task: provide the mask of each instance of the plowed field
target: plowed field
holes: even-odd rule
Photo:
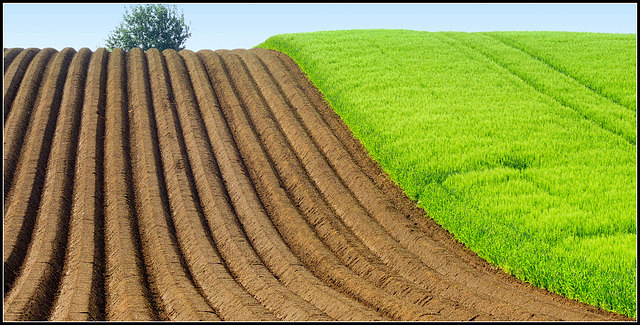
[[[631,320],[533,287],[489,266],[424,214],[385,174],[290,58],[278,52],[260,49],[203,51],[112,51],[67,48],[59,52],[52,49],[5,49],[4,54],[4,320],[469,320]]]

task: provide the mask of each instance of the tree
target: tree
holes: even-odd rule
[[[187,38],[191,36],[189,32],[189,26],[185,25],[183,14],[178,18],[175,6],[171,6],[160,4],[133,5],[130,15],[125,6],[124,21],[111,33],[106,41],[106,47],[110,51],[117,47],[119,47],[126,51],[138,47],[145,51],[151,48],[156,48],[161,51],[165,49],[174,49],[178,51],[184,49],[183,45]]]

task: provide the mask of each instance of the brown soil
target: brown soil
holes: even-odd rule
[[[284,54],[263,49],[202,51],[130,51],[27,49],[5,49],[4,125],[4,320],[116,320],[120,321],[187,320],[356,320],[423,320],[446,321],[477,320],[572,320],[623,321],[632,319],[535,288],[489,266],[417,207],[372,159],[296,64]]]

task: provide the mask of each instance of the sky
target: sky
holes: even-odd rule
[[[510,4],[447,3],[441,4],[423,3],[350,3],[232,3],[228,4],[214,3],[166,3],[177,6],[178,12],[184,14],[185,21],[190,27],[191,36],[184,45],[190,50],[251,48],[261,43],[271,36],[277,34],[350,29],[405,29],[423,31],[457,31],[470,32],[493,31],[561,31],[635,34],[637,29],[637,3],[613,3],[556,4],[552,3]],[[131,8],[129,3],[73,3],[65,4],[45,3],[3,3],[3,48],[51,47],[60,50],[66,47],[72,47],[77,50],[85,46],[93,51],[104,46],[109,35],[123,20],[125,8]]]

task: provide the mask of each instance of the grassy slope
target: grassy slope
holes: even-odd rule
[[[636,110],[636,34],[614,34],[546,32],[542,33],[530,32],[498,32],[489,34],[512,46],[516,47],[551,66],[555,69],[570,76],[594,91],[625,107]],[[579,37],[579,42],[572,41],[575,37]]]
[[[636,313],[636,176],[635,35],[542,32],[436,33],[396,30],[350,30],[276,35],[258,46],[284,52],[296,61],[323,93],[331,105],[396,182],[436,220],[483,258],[524,280],[575,299],[634,317]]]

